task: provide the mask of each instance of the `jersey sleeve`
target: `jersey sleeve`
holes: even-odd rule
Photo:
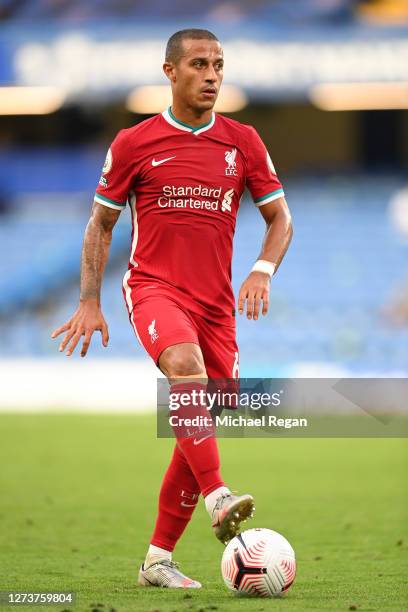
[[[250,127],[250,131],[248,141],[246,184],[256,205],[261,206],[285,195],[281,184],[278,178],[273,164],[269,154],[264,144],[255,129]]]
[[[118,210],[123,210],[126,206],[128,195],[134,179],[133,157],[130,148],[125,129],[118,133],[107,153],[99,183],[94,198],[99,203],[110,208]]]

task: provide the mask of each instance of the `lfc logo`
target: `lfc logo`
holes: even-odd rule
[[[227,164],[227,168],[225,170],[225,175],[230,176],[232,175],[235,176],[237,175],[236,165],[237,165],[235,160],[237,152],[236,148],[234,148],[230,151],[226,151],[225,154],[225,160]]]
[[[150,336],[151,342],[152,343],[153,343],[157,340],[159,336],[155,328],[155,324],[156,322],[154,319],[148,327],[148,332]]]

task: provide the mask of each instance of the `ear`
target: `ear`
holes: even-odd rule
[[[171,62],[165,62],[163,65],[163,70],[168,79],[172,82],[176,82],[176,69],[175,65]]]

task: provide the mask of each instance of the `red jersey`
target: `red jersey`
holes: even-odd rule
[[[260,206],[282,196],[283,191],[266,148],[254,128],[214,113],[209,123],[196,127],[189,126],[177,120],[169,109],[131,128],[120,131],[109,149],[95,198],[98,203],[120,210],[130,203],[133,224],[131,253],[128,272],[124,276],[124,291],[130,313],[136,302],[153,289],[156,294],[171,297],[186,308],[218,323],[233,324],[235,302],[231,284],[231,268],[233,241],[237,213],[244,190],[247,186],[256,205]]]

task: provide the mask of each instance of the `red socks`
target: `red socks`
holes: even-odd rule
[[[219,487],[224,485],[220,472],[220,464],[217,444],[213,427],[205,431],[196,427],[189,427],[188,437],[180,437],[180,430],[176,431],[177,443],[171,462],[164,476],[159,498],[159,512],[151,544],[172,551],[185,529],[198,502],[200,492],[204,497]],[[171,386],[171,393],[190,393],[194,391],[206,390],[206,385],[196,382],[180,383]],[[190,417],[199,414],[209,417],[209,413],[202,402],[200,406],[186,406],[172,413]]]
[[[189,465],[192,472],[197,482],[202,495],[205,497],[214,490],[224,485],[220,472],[220,465],[218,449],[216,439],[214,436],[206,438],[202,436],[195,438],[179,438],[177,443]]]
[[[164,476],[159,497],[159,506],[155,529],[150,543],[166,550],[172,551],[185,529],[198,502],[200,491],[199,487],[191,471],[185,458],[176,444],[170,464]]]
[[[173,400],[181,405],[177,410],[171,411],[172,416],[180,418],[199,419],[199,424],[184,426],[174,427],[177,443],[183,454],[199,486],[201,492],[204,497],[209,493],[224,484],[221,478],[219,456],[215,433],[215,428],[212,422],[210,413],[207,409],[205,393],[208,385],[195,381],[175,383],[171,385],[171,395]]]

